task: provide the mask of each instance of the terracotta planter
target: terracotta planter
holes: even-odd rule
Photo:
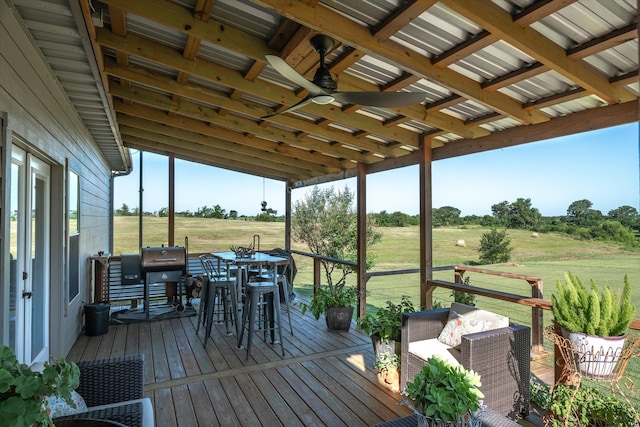
[[[329,308],[325,316],[327,327],[329,330],[338,331],[349,331],[350,329],[354,308],[353,306],[349,307],[339,307]]]
[[[400,371],[395,367],[390,367],[382,370],[377,373],[377,378],[379,383],[389,390],[396,393],[400,393],[400,385],[399,387],[400,379]]]
[[[570,332],[563,328],[562,331],[563,336],[571,342],[574,353],[575,361],[578,370],[582,373],[589,376],[598,378],[610,376],[614,371],[616,365],[623,350],[626,335],[611,337],[602,337],[576,332]]]

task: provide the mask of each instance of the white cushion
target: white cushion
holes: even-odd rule
[[[408,352],[420,358],[425,361],[435,355],[439,355],[444,359],[456,365],[460,365],[458,359],[460,356],[460,351],[445,344],[434,338],[420,341],[410,342],[408,346]]]
[[[153,407],[150,398],[143,398],[141,399],[131,400],[112,404],[89,407],[87,411],[98,410],[112,407],[116,407],[141,402],[143,407],[142,426],[145,427],[154,427],[154,416]]]
[[[460,347],[462,335],[488,330],[492,325],[491,321],[478,319],[472,317],[472,312],[463,315],[458,313],[451,309],[449,313],[449,319],[445,326],[438,337],[438,341],[455,348]]]

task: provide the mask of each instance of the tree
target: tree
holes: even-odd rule
[[[480,254],[480,262],[483,264],[491,264],[509,262],[511,255],[513,249],[510,244],[510,239],[507,237],[506,230],[500,231],[494,228],[488,232],[481,235],[480,246],[478,250]]]
[[[492,213],[499,221],[502,226],[515,229],[535,229],[539,222],[541,217],[540,212],[535,208],[531,206],[531,199],[518,198],[515,202],[511,203],[504,201],[491,207]]]
[[[598,210],[591,209],[592,202],[586,199],[581,199],[570,204],[567,210],[567,221],[572,224],[579,227],[587,227],[595,225],[602,219],[602,213]]]
[[[632,229],[640,230],[640,217],[636,208],[626,205],[617,208],[609,211],[606,218],[620,222],[623,225]]]
[[[292,236],[294,240],[306,243],[312,253],[341,260],[356,261],[357,257],[357,216],[352,207],[354,196],[346,186],[343,191],[335,191],[333,187],[324,190],[314,186],[311,192],[306,195],[304,199],[295,203],[292,219]],[[323,260],[321,262],[324,269],[327,283],[331,287],[339,287],[344,286],[347,276],[355,270],[350,266]],[[373,218],[370,214],[367,219],[366,230],[366,245],[370,246],[378,242],[383,235],[376,231]],[[343,276],[334,285],[332,275],[337,265]],[[368,253],[366,261],[366,268],[370,269],[375,263],[373,256]]]
[[[497,204],[491,206],[492,215],[498,219],[505,228],[508,224],[509,210],[509,204],[506,200]]]
[[[122,216],[127,216],[131,215],[130,209],[129,208],[127,204],[123,203],[120,209],[116,209],[115,211],[115,215]]]
[[[432,217],[433,225],[436,226],[446,226],[458,224],[460,221],[460,217],[461,211],[455,207],[449,206],[445,206],[433,209]]]
[[[516,229],[535,229],[540,220],[541,216],[540,212],[535,208],[531,206],[531,199],[518,198],[516,201],[509,206],[508,227]]]

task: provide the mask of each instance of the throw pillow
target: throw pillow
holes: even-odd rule
[[[77,413],[87,412],[87,406],[83,398],[74,390],[71,395],[72,399],[72,403],[69,403],[59,396],[55,395],[45,397],[43,404],[48,414],[51,418],[79,414]]]
[[[490,327],[491,322],[477,319],[469,318],[450,309],[449,320],[439,335],[438,340],[443,343],[455,348],[459,347],[461,343],[461,339],[462,335],[483,331]]]

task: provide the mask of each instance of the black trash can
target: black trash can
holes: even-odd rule
[[[110,307],[109,303],[100,302],[102,303],[86,304],[85,307],[85,332],[87,336],[94,336],[103,335],[108,333]]]

